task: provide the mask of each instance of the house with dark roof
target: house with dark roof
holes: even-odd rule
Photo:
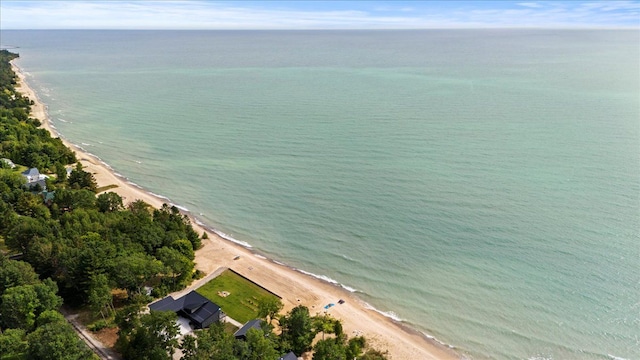
[[[281,356],[280,356],[279,360],[298,360],[298,357],[292,352],[288,352],[290,353],[285,354]]]
[[[262,322],[264,322],[260,319],[253,319],[244,324],[243,326],[234,333],[234,337],[237,339],[242,340],[246,340],[246,336],[249,329],[253,328],[259,330],[263,329],[262,328]]]
[[[187,318],[195,328],[203,329],[209,326],[214,322],[220,321],[223,315],[220,307],[195,291],[192,291],[187,294],[177,299],[169,296],[149,305],[149,309],[156,311],[171,311],[175,312],[180,316]]]

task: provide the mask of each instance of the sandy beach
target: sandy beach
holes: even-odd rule
[[[325,282],[259,256],[248,249],[226,240],[200,226],[192,219],[193,228],[201,234],[207,232],[210,239],[203,241],[203,247],[196,252],[196,268],[209,275],[222,267],[230,268],[282,297],[285,312],[298,305],[306,305],[310,310],[312,315],[323,312],[326,304],[333,303],[337,304],[328,310],[329,314],[343,322],[345,332],[350,336],[357,334],[364,335],[372,346],[381,350],[388,350],[391,360],[455,359],[460,358],[452,350],[414,331],[371,309],[354,295],[338,286]],[[160,207],[166,200],[154,196],[117,175],[104,163],[95,157],[90,155],[77,146],[62,138],[65,145],[72,149],[87,171],[94,175],[99,186],[116,185],[112,190],[122,196],[125,204],[140,199],[155,207]],[[45,128],[55,137],[61,136],[51,127],[45,106],[40,102],[32,89],[28,87],[23,73],[13,63],[13,68],[20,80],[17,90],[32,99],[35,103],[32,107],[32,116],[40,120]],[[338,299],[344,299],[345,303],[338,306]],[[198,281],[189,287],[197,286]]]

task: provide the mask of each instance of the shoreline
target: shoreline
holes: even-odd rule
[[[67,147],[74,151],[85,170],[93,174],[99,187],[113,185],[118,186],[107,190],[119,194],[123,199],[125,205],[139,199],[158,209],[165,202],[177,207],[188,216],[195,231],[201,234],[206,232],[209,237],[195,253],[196,268],[207,276],[222,268],[229,268],[281,297],[284,305],[283,312],[287,312],[297,305],[306,305],[309,309],[312,316],[326,311],[332,316],[342,321],[345,333],[352,338],[355,334],[364,335],[370,345],[382,351],[387,350],[392,360],[435,359],[457,359],[461,358],[451,347],[441,343],[436,339],[389,317],[360,299],[342,284],[330,282],[316,275],[286,265],[261,255],[252,248],[232,239],[219,231],[205,224],[187,210],[172,202],[168,198],[153,194],[119,174],[97,156],[72,143],[61,135],[50,121],[46,107],[29,86],[21,69],[12,60],[11,65],[19,80],[15,89],[33,101],[31,116],[41,121],[42,125],[53,137],[59,137]],[[324,304],[337,303],[339,299],[345,299],[346,303],[324,310]],[[185,291],[200,283],[196,279]]]

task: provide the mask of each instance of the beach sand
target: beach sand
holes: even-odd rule
[[[369,308],[353,294],[338,286],[320,280],[258,256],[248,249],[226,240],[200,226],[192,219],[193,228],[200,234],[207,232],[210,240],[203,240],[203,247],[196,251],[196,268],[208,275],[221,268],[230,268],[283,298],[285,312],[300,304],[309,307],[312,316],[324,312],[324,306],[330,303],[337,304],[326,311],[332,316],[342,321],[345,333],[351,337],[356,334],[364,335],[370,345],[379,350],[388,350],[391,360],[457,359],[461,357],[450,349],[396,322]],[[94,175],[99,186],[116,185],[118,187],[108,190],[119,194],[126,204],[139,199],[155,207],[160,207],[167,201],[154,196],[117,175],[103,162],[61,137],[64,144],[76,152],[77,157],[87,171]],[[40,120],[45,128],[55,137],[61,136],[51,126],[45,106],[41,103],[33,90],[29,87],[21,70],[12,63],[14,71],[18,74],[20,81],[17,90],[32,99],[35,103],[32,107],[32,116]],[[197,287],[203,281],[197,281],[188,288]],[[338,304],[339,299],[345,299],[345,304]]]

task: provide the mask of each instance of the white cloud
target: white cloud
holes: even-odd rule
[[[532,2],[526,2],[524,3],[518,3],[517,5],[524,7],[533,8],[540,8],[544,6],[538,3]]]
[[[512,3],[508,6],[497,6],[493,3],[477,2],[447,4],[438,2],[417,3],[413,6],[381,2],[366,11],[360,10],[309,10],[297,6],[297,2],[281,3],[275,8],[267,2],[249,5],[242,2],[230,3],[219,3],[206,1],[19,1],[1,0],[0,5],[0,27],[5,28],[24,28],[45,29],[49,28],[158,29],[298,29],[417,28],[488,27],[539,27],[616,26],[639,27],[637,13],[640,9],[640,1],[601,1],[595,2],[561,1]]]
[[[34,7],[26,7],[19,3],[3,1],[1,16],[3,28],[124,28],[142,29],[163,28],[191,29],[208,28],[224,28],[235,29],[246,28],[269,29],[292,28],[327,28],[389,27],[393,28],[410,27],[419,19],[403,16],[378,15],[374,16],[362,11],[344,10],[311,11],[250,8],[242,7],[242,2],[232,7],[209,2],[191,1],[169,2],[160,1],[138,2],[64,2],[57,1],[36,3]]]

